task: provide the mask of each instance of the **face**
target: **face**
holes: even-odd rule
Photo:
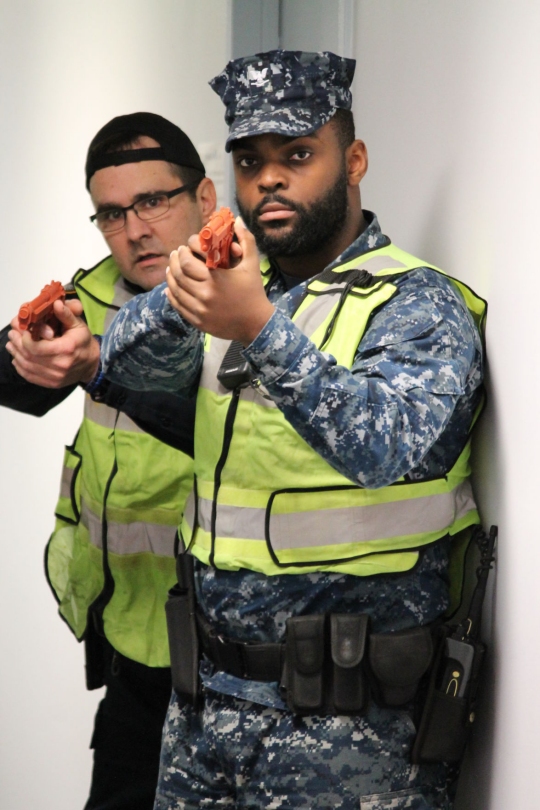
[[[165,215],[155,220],[143,221],[132,210],[127,212],[125,228],[104,237],[123,276],[129,281],[145,290],[149,290],[164,281],[171,251],[187,243],[188,238],[199,231],[215,208],[215,191],[211,180],[205,177],[197,190],[197,200],[193,200],[188,191],[171,198],[169,209]],[[145,196],[172,190],[184,184],[165,161],[143,161],[105,168],[96,172],[90,180],[90,193],[96,212],[115,206],[128,206]],[[151,138],[141,137],[133,148],[145,148],[160,145]]]
[[[347,216],[349,184],[345,157],[332,124],[326,124],[312,135],[299,138],[290,138],[274,134],[263,135],[239,140],[233,154],[238,206],[244,220],[255,236],[259,250],[270,256],[298,256],[310,254],[321,248],[343,228]]]

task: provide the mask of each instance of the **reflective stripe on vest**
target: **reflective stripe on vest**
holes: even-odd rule
[[[132,659],[149,666],[164,667],[170,665],[164,606],[169,588],[176,582],[174,551],[176,528],[181,517],[184,503],[192,484],[192,460],[179,451],[160,442],[143,431],[124,413],[86,396],[83,421],[73,447],[67,447],[56,513],[57,525],[48,547],[47,566],[50,581],[59,602],[59,610],[79,639],[85,634],[89,607],[98,599],[107,603],[101,606],[105,634],[115,649]],[[113,260],[109,258],[89,272],[80,271],[75,278],[75,285],[83,306],[89,327],[93,334],[101,334],[123,304],[132,297]],[[106,584],[112,579],[113,590]],[[106,581],[104,571],[111,572]]]
[[[197,504],[192,497],[187,504],[181,535],[193,554],[204,562],[231,569],[246,567],[267,574],[304,571],[330,570],[359,575],[372,574],[379,564],[381,570],[406,570],[416,562],[418,548],[479,521],[469,481],[469,442],[447,476],[429,481],[401,482],[376,490],[356,486],[326,463],[293,429],[261,388],[248,387],[240,392],[230,447],[220,477],[216,504],[216,471],[223,451],[225,422],[233,398],[217,380],[217,372],[230,342],[207,337],[197,409],[196,442]],[[390,245],[326,272],[310,281],[305,297],[292,319],[317,346],[335,357],[338,364],[350,368],[372,312],[390,299],[397,290],[390,277],[418,267],[433,267]],[[461,283],[453,279],[476,322],[482,326],[486,304]],[[376,272],[380,279],[359,275],[361,270]]]
[[[104,403],[96,402],[87,394],[85,398],[84,411],[85,418],[103,427],[110,429],[115,429],[137,433],[145,433],[129,416],[123,412],[110,407]]]
[[[283,493],[272,500],[273,507],[283,501],[280,508],[288,510],[274,513],[271,509],[220,505],[216,523],[216,534],[224,538],[234,526],[234,536],[240,539],[266,541],[267,536],[274,552],[329,545],[330,536],[355,537],[355,543],[371,543],[390,538],[419,535],[425,532],[438,532],[461,520],[476,507],[469,480],[464,480],[452,491],[423,496],[415,494],[409,499],[392,501],[392,509],[388,510],[388,503],[351,504],[351,494],[358,495],[358,491],[335,491],[336,500],[344,502],[342,506],[316,508],[321,501],[321,492]],[[212,498],[198,497],[198,526],[209,534],[211,530]],[[194,503],[192,495],[186,506],[185,521],[192,526]],[[299,500],[301,506],[309,511],[293,511]],[[369,490],[361,490],[362,495],[368,494],[365,500],[369,502]]]
[[[120,555],[127,555],[147,552],[165,557],[174,557],[174,547],[176,531],[176,527],[150,523],[141,521],[124,524],[109,520],[107,524],[107,547],[109,553]],[[90,541],[97,549],[102,549],[103,534],[101,517],[93,512],[83,500],[81,507],[81,521],[88,531]]]

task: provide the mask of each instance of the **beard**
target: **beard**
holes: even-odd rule
[[[239,211],[245,223],[254,236],[259,251],[270,258],[279,257],[293,257],[312,254],[316,252],[337,236],[344,226],[348,209],[347,189],[348,185],[346,169],[343,167],[334,185],[320,198],[308,206],[293,202],[280,194],[270,194],[264,197],[256,207],[250,211],[236,198]],[[264,206],[272,202],[281,203],[297,213],[296,221],[291,230],[285,233],[279,233],[287,226],[280,220],[269,223],[264,229],[257,219]]]

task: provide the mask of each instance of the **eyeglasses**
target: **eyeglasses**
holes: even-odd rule
[[[98,227],[102,233],[109,234],[120,230],[126,225],[126,213],[131,210],[142,220],[147,221],[154,220],[166,214],[170,207],[170,199],[175,196],[198,186],[200,181],[195,181],[169,191],[147,196],[128,206],[110,208],[90,216],[90,221]]]

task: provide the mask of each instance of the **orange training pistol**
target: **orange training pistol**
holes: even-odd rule
[[[202,249],[207,255],[206,262],[206,266],[212,269],[222,268],[226,269],[230,267],[230,250],[234,235],[234,225],[235,219],[231,210],[227,207],[222,207],[211,216],[208,222],[201,230],[199,234]]]
[[[26,303],[21,306],[18,314],[19,325],[22,331],[28,330],[33,340],[37,342],[40,338],[37,328],[41,323],[47,323],[53,328],[56,334],[60,334],[60,323],[54,314],[54,303],[58,300],[65,301],[66,293],[64,286],[59,282],[53,281],[44,287],[39,295],[31,301]]]

